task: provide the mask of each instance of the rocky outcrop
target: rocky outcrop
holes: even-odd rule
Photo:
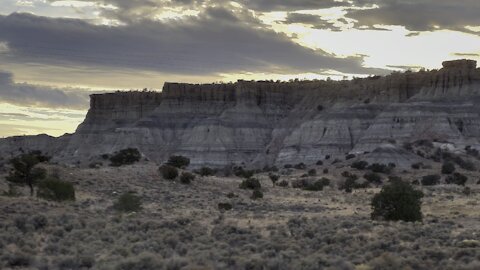
[[[480,137],[480,70],[476,69],[476,61],[461,60],[444,62],[441,70],[397,73],[384,77],[377,76],[349,81],[294,81],[290,82],[252,81],[240,81],[228,84],[194,84],[166,83],[162,92],[121,92],[91,96],[91,106],[86,118],[74,134],[63,142],[55,153],[59,161],[87,161],[93,157],[128,147],[137,147],[145,157],[161,162],[173,154],[185,155],[191,158],[193,166],[212,166],[219,167],[231,164],[241,164],[256,166],[304,162],[313,163],[327,155],[342,157],[347,153],[374,152],[379,146],[387,144],[399,146],[406,142],[422,139],[432,139],[451,142],[459,146],[478,144]],[[397,159],[408,160],[397,152]]]

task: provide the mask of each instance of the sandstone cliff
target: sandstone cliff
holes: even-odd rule
[[[203,165],[219,167],[231,164],[244,164],[248,166],[257,166],[303,162],[312,164],[328,155],[342,157],[347,153],[370,152],[385,144],[399,148],[403,143],[423,139],[448,141],[460,147],[478,144],[480,137],[480,73],[475,61],[461,60],[443,63],[441,70],[400,73],[395,73],[385,77],[378,76],[350,81],[329,81],[263,82],[240,81],[229,84],[193,84],[165,83],[162,93],[148,92],[120,92],[92,96],[90,109],[85,120],[71,137],[61,140],[54,152],[59,161],[80,161],[85,162],[94,157],[128,147],[137,147],[145,157],[161,162],[174,153],[191,157],[193,167]],[[44,148],[44,143],[31,143],[29,147]]]

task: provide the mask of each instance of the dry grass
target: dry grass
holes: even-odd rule
[[[241,178],[199,177],[189,185],[162,180],[155,164],[137,164],[118,168],[84,169],[50,166],[49,171],[55,171],[63,179],[75,183],[77,200],[71,203],[54,203],[26,196],[16,197],[0,196],[0,268],[31,269],[480,269],[480,213],[479,209],[480,191],[477,186],[471,185],[473,192],[468,196],[462,193],[462,187],[438,186],[424,189],[423,223],[387,222],[371,221],[369,201],[379,189],[356,190],[350,195],[337,190],[336,183],[342,179],[340,174],[345,168],[330,168],[332,185],[319,193],[290,188],[273,187],[266,173],[255,176],[262,182],[265,198],[255,201],[250,199],[251,191],[238,189]],[[112,209],[113,201],[125,191],[134,191],[143,198],[143,209],[140,213],[120,214]],[[282,175],[280,180],[295,180],[306,171],[295,171],[289,176]],[[230,211],[220,212],[217,204],[223,202],[231,203],[234,208]],[[0,190],[6,190],[6,184],[1,180]],[[236,194],[232,199],[226,196],[230,193]],[[317,178],[325,176],[320,172]]]

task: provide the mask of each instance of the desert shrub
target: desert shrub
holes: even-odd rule
[[[454,164],[450,162],[447,162],[442,165],[441,173],[444,174],[452,174],[455,170],[455,166]]]
[[[374,163],[367,167],[367,169],[371,170],[372,172],[379,173],[385,173],[387,174],[391,172],[391,167],[384,164]]]
[[[203,168],[199,168],[201,169],[194,171],[198,174],[202,176],[212,176],[216,174],[216,170],[213,169],[208,167],[201,167]]]
[[[354,154],[347,154],[345,158],[347,160],[349,160],[354,158],[357,156]]]
[[[289,186],[289,182],[285,180],[281,180],[283,181],[280,181],[277,185],[281,187],[288,187]]]
[[[142,202],[140,197],[134,194],[136,193],[132,192],[127,192],[118,197],[113,206],[114,209],[121,212],[137,212],[141,210],[142,206]]]
[[[395,181],[402,181],[402,178],[399,176],[392,175],[388,177],[388,179],[390,182]]]
[[[307,183],[303,188],[304,190],[311,191],[322,191],[324,187],[330,185],[330,180],[326,178],[322,178],[320,179],[310,183]]]
[[[299,163],[295,165],[294,166],[295,169],[301,170],[306,169],[306,165],[302,162],[300,163]]]
[[[291,164],[285,164],[284,167],[285,169],[289,169],[293,167]]]
[[[431,186],[439,184],[441,178],[440,175],[428,175],[423,177],[422,177],[421,181],[422,185],[427,186]]]
[[[329,172],[329,171],[326,167],[323,171],[324,174],[328,174]]]
[[[92,162],[87,166],[92,169],[96,169],[102,167],[103,165],[103,163],[101,162]]]
[[[341,161],[341,160],[337,158],[333,160],[331,164],[334,164],[342,162]]]
[[[297,179],[299,180],[295,180],[291,181],[291,184],[292,188],[304,188],[307,184],[307,180],[303,179]]]
[[[276,183],[279,179],[280,178],[279,175],[273,174],[269,174],[269,177],[274,187]]]
[[[364,161],[356,161],[351,164],[351,168],[357,169],[359,170],[363,170],[368,166],[368,162]]]
[[[244,180],[240,183],[239,188],[244,189],[252,189],[252,190],[256,189],[260,189],[261,187],[261,185],[258,179],[254,178],[249,178]]]
[[[325,158],[325,160],[328,160],[332,157],[330,155],[326,155]]]
[[[40,163],[50,159],[36,152],[32,152],[28,154],[23,154],[14,158],[10,160],[10,164],[12,165],[13,169],[6,178],[7,181],[15,184],[24,185],[28,185],[30,189],[30,195],[34,196],[33,195],[34,191],[34,185],[40,180],[46,178],[46,170],[42,168],[36,168],[35,166]]]
[[[346,178],[352,178],[353,180],[357,180],[358,178],[359,177],[355,174],[351,173],[348,171],[343,171],[341,175]]]
[[[183,172],[180,177],[180,182],[183,184],[189,184],[195,179],[195,175],[191,173],[187,172]]]
[[[423,163],[419,162],[420,163],[415,163],[411,165],[412,169],[418,170],[423,167]]]
[[[369,183],[380,184],[382,183],[382,179],[381,176],[375,173],[367,173],[362,177],[365,178]]]
[[[43,215],[37,215],[32,218],[32,224],[35,230],[37,230],[45,228],[48,224],[48,219]]]
[[[262,196],[264,196],[262,191],[259,189],[254,189],[250,198],[254,200],[260,199],[264,197]]]
[[[354,190],[352,189],[362,189],[370,187],[368,182],[358,183],[355,181],[358,179],[352,178],[348,178],[339,186],[339,190],[343,190],[348,193],[350,193]]]
[[[159,167],[159,170],[163,178],[169,180],[173,180],[177,177],[179,173],[177,168],[169,165],[163,165]]]
[[[311,169],[307,172],[309,176],[313,176],[317,175],[317,173],[316,169]]]
[[[234,175],[238,177],[245,178],[247,179],[252,177],[253,176],[255,172],[252,170],[246,170],[242,167],[241,166],[239,167],[235,167],[234,170]]]
[[[454,175],[449,175],[445,180],[446,183],[448,184],[465,185],[468,179],[468,177],[460,173],[456,172],[452,174]]]
[[[190,163],[190,159],[186,157],[178,155],[179,156],[170,156],[166,164],[177,168],[183,168],[187,167]]]
[[[117,264],[114,269],[117,270],[137,270],[158,269],[166,269],[163,261],[158,259],[156,255],[144,253],[136,257],[131,256]],[[179,267],[174,269],[180,269]]]
[[[233,207],[231,203],[218,203],[218,209],[221,211],[228,211],[232,209]]]
[[[126,148],[128,149],[123,149],[113,154],[110,158],[111,166],[119,167],[120,166],[133,164],[134,163],[140,161],[141,155],[138,149],[134,148]]]
[[[323,105],[318,105],[317,108],[318,111],[322,111],[324,109]]]
[[[316,163],[316,165],[320,166],[323,165],[323,161],[322,160],[318,160]]]
[[[422,192],[414,189],[409,183],[402,181],[394,181],[382,187],[381,193],[376,194],[371,201],[372,211],[371,215],[372,219],[382,218],[388,220],[396,221],[401,220],[409,222],[420,221],[422,220],[421,205],[421,199],[423,196]]]
[[[34,260],[34,258],[30,255],[24,253],[20,253],[19,252],[11,254],[6,254],[1,258],[2,260],[9,269],[16,269],[20,268],[22,269],[27,268],[33,264]]]
[[[75,192],[74,187],[72,183],[53,178],[48,178],[38,183],[37,197],[49,200],[58,201],[75,201]]]

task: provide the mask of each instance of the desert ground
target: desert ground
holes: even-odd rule
[[[142,162],[120,167],[81,168],[58,165],[43,165],[50,173],[74,184],[76,195],[75,202],[53,202],[30,196],[26,187],[20,196],[0,196],[0,269],[7,269],[412,269],[480,269],[480,187],[473,181],[468,181],[469,192],[462,186],[442,184],[430,187],[415,186],[424,192],[422,222],[392,222],[371,220],[370,198],[381,189],[373,187],[346,193],[337,188],[344,169],[337,165],[315,166],[300,170],[293,169],[279,170],[280,180],[293,181],[315,167],[318,173],[314,178],[327,177],[333,181],[321,191],[309,191],[287,187],[273,186],[266,171],[254,175],[262,184],[263,198],[255,200],[250,198],[252,191],[238,188],[242,178],[234,176],[199,176],[189,185],[163,179],[158,170],[158,163]],[[143,199],[142,210],[134,213],[120,213],[111,207],[119,195],[131,190]],[[413,179],[419,172],[397,172],[404,178]],[[0,191],[8,189],[4,169],[0,186]],[[218,203],[230,203],[233,208],[227,211],[219,209]],[[322,171],[329,167],[328,174]]]

